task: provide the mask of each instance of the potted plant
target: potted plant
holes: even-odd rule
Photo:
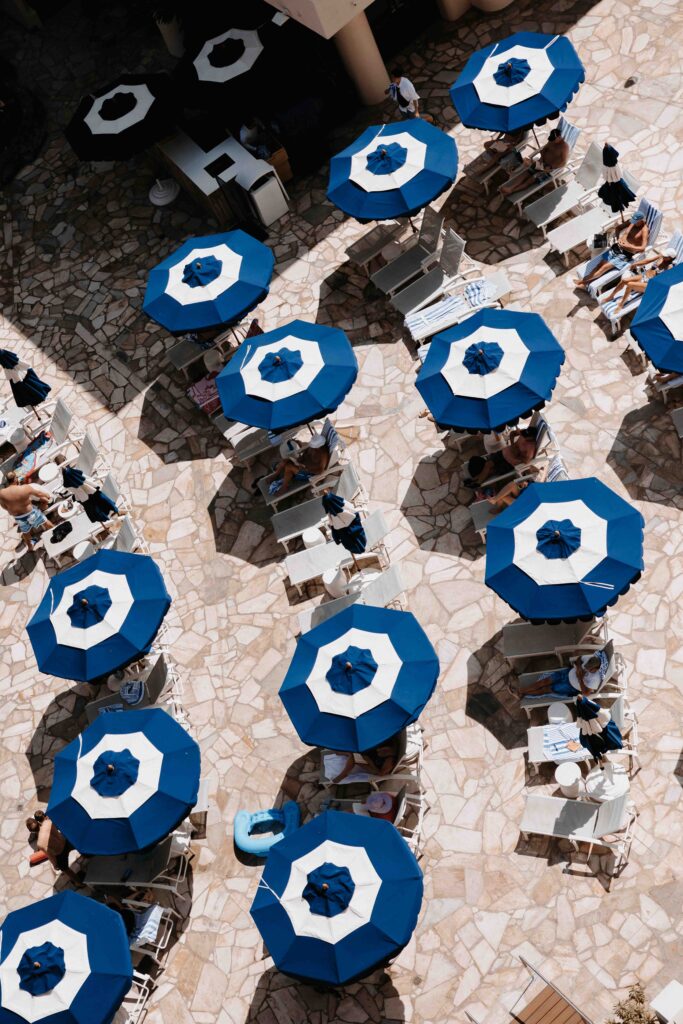
[[[148,0],[147,7],[158,28],[170,54],[175,57],[183,56],[185,49],[183,26],[183,11],[185,4],[180,0]]]
[[[643,986],[639,983],[631,987],[627,997],[619,1002],[614,1009],[612,1017],[608,1020],[606,1024],[658,1024],[658,1020],[654,1012],[648,1007]]]

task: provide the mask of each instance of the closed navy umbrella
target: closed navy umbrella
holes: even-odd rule
[[[328,516],[328,520],[334,542],[342,546],[351,553],[356,565],[355,554],[361,554],[366,550],[367,540],[359,512],[350,504],[346,504],[345,499],[335,493],[330,492],[323,495],[322,501],[323,507]]]
[[[118,505],[103,492],[99,486],[88,480],[81,470],[74,467],[66,467],[62,472],[63,486],[72,493],[81,504],[91,522],[106,522],[113,515],[118,513]]]
[[[6,378],[10,383],[15,403],[19,408],[33,407],[44,401],[51,391],[51,387],[40,379],[32,368],[25,363],[14,353],[5,349],[0,349],[0,366],[4,369]]]
[[[621,733],[617,725],[611,717],[609,710],[580,694],[576,699],[577,722],[579,729],[579,739],[582,746],[587,749],[597,761],[602,761],[607,753],[612,750],[620,750],[623,746],[623,741]],[[600,652],[600,657],[606,658],[605,652]]]
[[[598,191],[598,197],[614,212],[622,212],[637,198],[624,179],[618,162],[619,152],[607,143],[603,148],[603,172],[604,182]]]

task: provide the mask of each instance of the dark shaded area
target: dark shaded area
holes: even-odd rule
[[[19,80],[15,69],[9,60],[0,59],[0,187],[7,185],[23,167],[35,159],[43,146],[46,135],[46,116],[44,106],[37,96]]]
[[[260,978],[244,1024],[261,1024],[265,1021],[366,1021],[384,1024],[400,1024],[405,1021],[405,1013],[402,1001],[388,973],[384,970],[378,970],[366,980],[337,989],[315,988],[311,985],[300,983],[279,972],[276,968],[269,968]],[[264,949],[264,960],[267,955]]]
[[[468,658],[468,684],[465,710],[467,716],[487,729],[504,748],[508,750],[527,747],[527,720],[518,700],[509,690],[508,681],[513,672],[499,649],[502,636],[500,631]]]
[[[208,505],[208,509],[217,552],[239,558],[254,565],[265,566],[284,559],[284,549],[276,541],[270,524],[271,512],[265,504],[260,494],[254,494],[244,486],[245,469],[233,466]],[[254,471],[253,475],[256,479],[264,469]],[[286,506],[283,501],[278,510],[283,510]]]
[[[619,476],[630,497],[637,500],[660,503],[679,509],[683,508],[683,463],[681,457],[681,444],[668,409],[660,400],[655,400],[627,413],[622,422],[606,460]]]
[[[46,709],[41,718],[25,753],[34,778],[37,801],[46,803],[49,798],[54,772],[54,757],[82,732],[86,725],[85,708],[92,695],[92,688],[87,684],[76,684],[70,689],[55,696]]]
[[[184,462],[214,458],[226,449],[226,442],[211,419],[191,402],[178,382],[169,378],[164,374],[147,389],[143,402],[137,436],[165,463]]]
[[[460,451],[453,442],[449,448],[448,434],[444,436],[445,446],[442,450],[424,457],[419,463],[401,504],[401,509],[421,548],[439,553],[456,555],[475,560],[483,555],[484,547],[473,527],[470,513],[467,507],[473,499],[473,492],[462,485],[462,480],[466,475],[466,463],[472,448],[468,440]]]

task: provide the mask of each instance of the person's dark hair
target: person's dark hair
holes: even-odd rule
[[[528,439],[535,439],[537,435],[538,431],[538,426],[530,426],[521,430],[521,435]]]
[[[559,128],[553,128],[549,133],[548,137],[548,141],[553,141],[557,139],[557,138],[561,136],[561,132]]]
[[[474,456],[469,459],[467,466],[469,477],[475,478],[482,472],[486,464],[486,459],[481,456]]]
[[[394,67],[391,72],[391,78],[399,78],[403,77],[403,69],[399,67]]]
[[[45,812],[41,810],[36,810],[33,815],[34,820],[40,823],[44,822],[46,818]]]
[[[40,827],[38,821],[33,817],[27,818],[25,823],[27,828],[29,832],[33,834],[38,832]]]

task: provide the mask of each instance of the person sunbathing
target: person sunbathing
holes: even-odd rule
[[[320,434],[314,434],[307,447],[297,454],[293,454],[283,460],[275,467],[269,489],[271,494],[282,494],[286,492],[291,484],[295,480],[305,481],[324,472],[328,467],[330,459],[330,453],[324,436]]]
[[[596,266],[582,277],[574,278],[573,283],[576,288],[585,288],[604,274],[615,269],[621,271],[625,270],[632,262],[635,256],[646,251],[649,237],[649,229],[644,214],[640,211],[636,211],[631,217],[630,222],[619,228],[615,241],[601,256]]]
[[[508,474],[515,466],[525,464],[535,457],[537,450],[537,427],[529,427],[522,429],[516,429],[511,432],[508,444],[498,451],[490,453],[487,457],[473,456],[468,462],[468,470],[469,478],[464,481],[466,486],[477,488],[485,484],[486,480]]]
[[[523,158],[524,172],[514,171],[507,183],[499,187],[500,193],[505,196],[525,189],[536,183],[540,183],[550,180],[551,172],[563,168],[567,163],[570,152],[569,146],[558,128],[550,130],[547,141],[535,158]]]
[[[531,686],[517,691],[517,695],[521,697],[542,695],[568,697],[576,697],[578,693],[589,696],[597,691],[603,685],[608,665],[607,654],[601,651],[594,654],[585,655],[578,658],[571,667],[555,670],[544,676]]]
[[[635,261],[631,264],[631,268],[635,273],[624,276],[606,297],[604,303],[609,302],[615,298],[618,292],[622,290],[621,296],[614,309],[615,313],[620,311],[633,294],[643,294],[649,281],[658,274],[672,267],[677,254],[675,249],[669,247],[660,255]]]
[[[349,753],[345,764],[343,768],[331,782],[339,783],[350,774],[359,770],[368,774],[383,777],[394,771],[399,759],[399,748],[401,737],[400,733],[378,746],[359,753]]]
[[[528,137],[529,133],[528,129],[523,128],[513,132],[506,132],[500,138],[490,139],[484,142],[484,148],[489,158],[489,164],[502,161],[508,154],[522,146]]]

